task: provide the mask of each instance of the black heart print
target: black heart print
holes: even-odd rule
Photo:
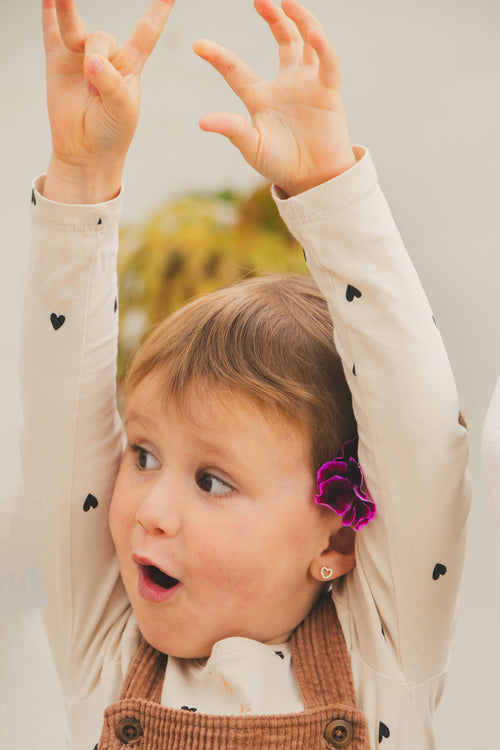
[[[56,313],[52,313],[50,317],[51,322],[53,327],[56,331],[61,328],[63,324],[64,324],[66,319],[64,315],[59,315],[59,317]]]
[[[347,301],[351,302],[355,297],[359,299],[362,295],[361,291],[349,283],[346,289],[346,297]]]
[[[434,568],[433,573],[433,580],[438,580],[441,575],[445,575],[447,571],[447,570],[446,566],[440,563],[437,563]]]
[[[383,722],[379,722],[379,731],[378,740],[380,744],[384,738],[389,738],[390,736],[390,731],[388,727]]]
[[[87,512],[92,508],[97,508],[98,506],[98,501],[96,497],[92,494],[88,494],[84,502],[83,507],[83,511]]]

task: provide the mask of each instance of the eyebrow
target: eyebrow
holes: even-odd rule
[[[145,426],[149,426],[154,424],[154,419],[149,417],[148,416],[138,412],[132,412],[127,415],[124,422],[125,426],[132,422],[136,422]]]

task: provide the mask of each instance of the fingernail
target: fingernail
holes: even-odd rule
[[[98,55],[94,55],[89,59],[88,66],[88,70],[91,74],[95,75],[99,73],[102,69],[103,65],[102,61]]]

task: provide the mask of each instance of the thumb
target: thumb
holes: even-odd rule
[[[109,111],[118,112],[128,103],[129,97],[129,93],[127,85],[123,77],[115,68],[111,62],[100,54],[94,53],[85,58],[85,72],[89,85],[89,89],[92,96],[100,96],[105,106]]]
[[[203,131],[217,133],[226,137],[237,148],[248,163],[253,167],[260,171],[257,163],[260,143],[260,134],[246,118],[236,113],[216,112],[202,116],[199,122],[199,126]]]

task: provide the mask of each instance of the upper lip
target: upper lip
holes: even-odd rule
[[[172,575],[172,573],[166,570],[155,562],[144,556],[136,553],[132,553],[132,559],[135,564],[139,566],[146,567],[150,566],[156,568],[161,571],[166,575],[172,578],[178,578]]]

